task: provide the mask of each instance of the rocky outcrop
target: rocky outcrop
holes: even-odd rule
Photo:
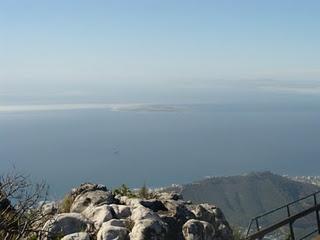
[[[124,222],[125,221],[117,220],[113,220],[103,223],[97,235],[97,240],[129,240],[129,231],[126,226]]]
[[[141,220],[136,221],[132,230],[130,234],[130,239],[139,240],[148,240],[146,239],[155,240],[163,240],[168,239],[168,225],[160,219],[150,218],[146,218]]]
[[[78,213],[64,213],[56,215],[54,217],[46,222],[43,228],[43,232],[45,233],[43,239],[48,239],[49,240],[64,236],[71,234],[86,231],[84,232],[88,232],[91,230],[92,226],[92,222],[91,222],[86,218],[82,215]]]
[[[94,191],[89,191],[83,192],[80,194],[74,199],[70,210],[71,212],[82,213],[87,207],[92,206],[97,206],[107,204],[111,204],[115,203],[115,201],[114,197],[110,191],[107,191],[98,190]]]
[[[82,216],[83,215],[93,222],[96,229],[99,229],[103,223],[108,221],[114,218],[115,215],[112,207],[105,204],[106,205],[96,206],[90,206],[82,212]]]
[[[73,189],[69,196],[72,200],[71,213],[56,214],[44,225],[43,229],[46,234],[43,239],[48,240],[53,239],[58,236],[65,240],[73,239],[78,240],[89,240],[87,238],[101,240],[136,240],[232,240],[233,236],[232,231],[229,225],[220,209],[213,205],[205,204],[193,204],[190,202],[184,201],[181,195],[174,193],[159,193],[153,194],[154,199],[146,199],[134,198],[126,196],[115,196],[102,185],[88,184],[83,184],[79,188]]]
[[[214,240],[215,238],[215,231],[213,225],[207,222],[193,219],[192,219],[188,221],[183,225],[183,235],[185,239],[186,240]]]
[[[111,204],[110,207],[112,207],[113,211],[114,214],[117,219],[123,219],[128,218],[131,214],[131,208],[128,206],[123,205]]]

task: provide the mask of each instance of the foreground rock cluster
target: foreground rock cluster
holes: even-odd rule
[[[54,205],[48,205],[45,209],[53,213],[49,220],[44,224],[41,239],[46,240],[54,240],[58,239],[67,240],[90,240],[94,239],[101,240],[187,240],[232,240],[233,236],[232,231],[229,225],[220,209],[213,205],[205,204],[193,204],[182,199],[182,196],[176,193],[158,193],[154,194],[152,199],[148,199],[134,198],[126,196],[115,195],[104,186],[92,184],[84,184],[73,190],[68,196],[70,203],[70,211],[65,213],[60,213],[55,209]]]

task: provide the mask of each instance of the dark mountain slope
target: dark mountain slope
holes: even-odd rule
[[[190,184],[183,185],[182,187],[172,188],[169,190],[175,190],[181,192],[186,200],[190,200],[196,203],[206,202],[218,205],[223,211],[230,222],[236,225],[246,226],[251,218],[257,215],[298,199],[319,190],[319,187],[309,184],[297,182],[284,177],[267,172],[263,172],[261,173],[253,173],[241,176],[219,177],[215,177],[206,179]],[[303,206],[294,206],[297,208],[301,208]]]

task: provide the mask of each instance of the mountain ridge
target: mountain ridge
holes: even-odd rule
[[[186,200],[190,200],[195,203],[200,202],[207,202],[213,204],[217,204],[223,211],[232,224],[244,227],[246,227],[251,218],[301,198],[305,196],[320,190],[320,187],[312,184],[302,182],[298,182],[283,176],[278,175],[268,171],[263,172],[253,172],[246,174],[234,176],[212,177],[179,186],[169,187],[165,190],[172,191],[176,191],[182,194]],[[297,210],[303,206],[296,206]]]

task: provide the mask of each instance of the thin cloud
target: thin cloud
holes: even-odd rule
[[[261,80],[263,81],[259,81],[257,85],[258,89],[261,89],[267,91],[280,92],[298,94],[320,94],[320,82],[318,81],[306,81],[308,80],[302,81],[291,81],[271,80]]]
[[[55,111],[79,110],[91,109],[103,109],[111,111],[132,111],[155,112],[174,112],[182,110],[182,108],[175,105],[150,104],[140,104],[134,103],[132,104],[57,104],[35,105],[0,105],[0,113],[7,113],[28,112],[32,112]]]

